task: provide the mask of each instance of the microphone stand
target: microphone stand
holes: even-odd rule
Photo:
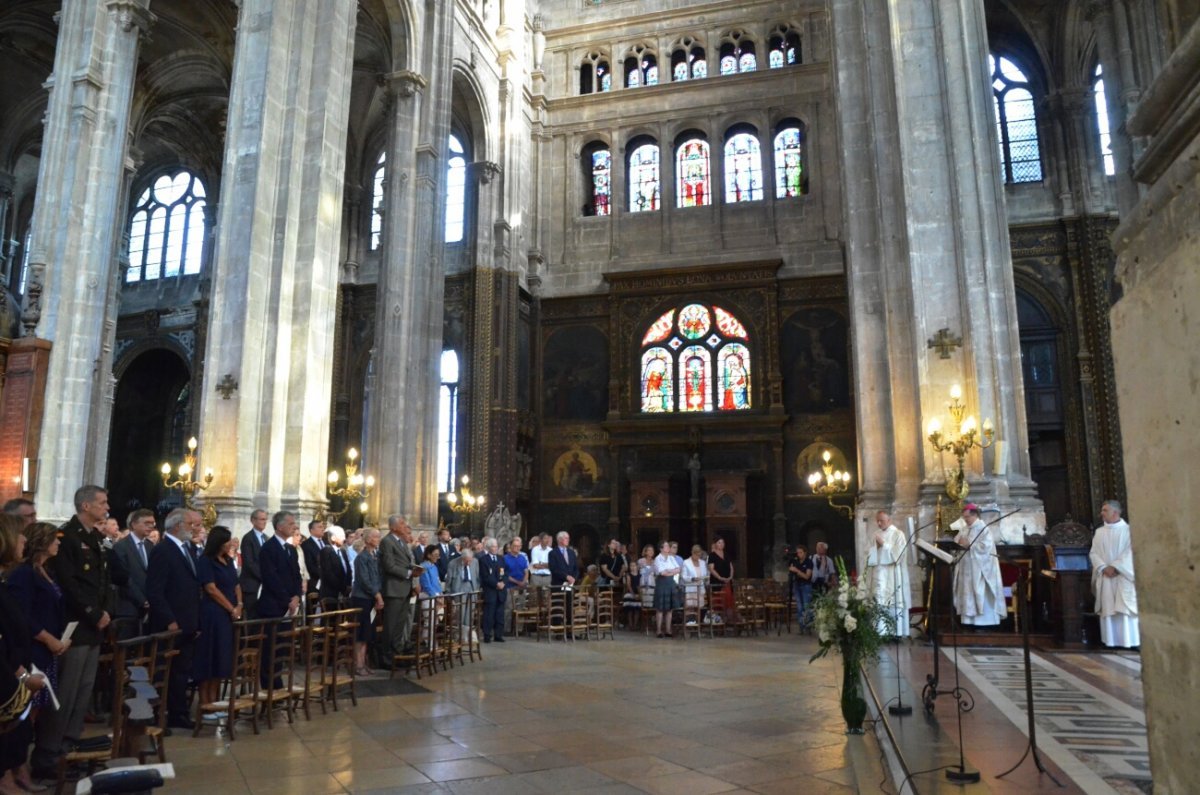
[[[1025,568],[1021,567],[1018,583],[1019,595],[1018,604],[1022,614],[1021,619],[1022,627],[1025,674],[1026,709],[1028,724],[1028,741],[1023,754],[1016,764],[1002,773],[998,774],[995,778],[1001,778],[1017,770],[1031,754],[1039,774],[1045,773],[1058,787],[1065,787],[1045,766],[1041,758],[1037,743],[1031,665],[1029,617],[1029,609],[1024,594],[1027,588],[1030,575]]]

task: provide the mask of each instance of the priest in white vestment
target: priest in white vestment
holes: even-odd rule
[[[967,527],[956,535],[955,542],[965,550],[954,569],[954,604],[961,624],[976,626],[996,626],[1007,616],[1005,600],[995,542],[990,530],[981,520],[978,506],[969,503],[963,509],[963,519]]]
[[[870,578],[870,592],[878,604],[884,607],[889,620],[880,620],[879,632],[885,636],[896,635],[908,638],[910,631],[908,615],[911,601],[908,570],[904,553],[907,543],[904,534],[892,524],[891,517],[886,511],[879,511],[876,516],[876,524],[879,529],[874,534],[867,558],[867,571]]]
[[[1090,553],[1092,572],[1092,588],[1096,598],[1095,609],[1100,618],[1101,641],[1109,647],[1139,647],[1140,643],[1137,602],[1129,525],[1121,518],[1120,502],[1106,501],[1101,509],[1101,517],[1104,523],[1095,531]]]

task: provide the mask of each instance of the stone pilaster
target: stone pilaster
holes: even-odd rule
[[[425,6],[423,49],[414,60],[423,64],[424,75],[405,69],[385,77],[391,98],[383,243],[376,314],[375,383],[365,453],[368,470],[375,472],[379,484],[372,498],[372,513],[382,518],[395,511],[406,515],[413,526],[436,524],[437,407],[444,304],[444,169],[450,117],[450,39],[453,5],[437,3]]]
[[[1023,512],[1004,524],[1011,529],[1045,524],[1030,473],[1012,266],[996,153],[992,100],[986,73],[987,44],[982,5],[972,0],[921,0],[900,4],[835,0],[831,4],[842,160],[851,310],[853,315],[863,517],[887,506],[928,519],[952,459],[935,454],[924,437],[929,418],[948,420],[946,405],[951,384],[961,383],[970,414],[994,420],[999,445],[984,453],[974,452],[966,460],[973,500]],[[945,358],[926,344],[943,327],[962,339],[962,346]]]
[[[41,515],[52,522],[73,515],[73,492],[86,482],[102,481],[108,433],[97,420],[111,391],[111,346],[119,272],[115,266],[125,193],[123,186],[130,110],[141,34],[154,20],[147,0],[81,0],[63,5],[53,73],[47,84],[50,92],[39,172],[30,257],[30,273],[22,321],[26,334],[54,341],[46,384],[47,402],[39,452],[42,461],[54,464],[42,467],[36,497]]]
[[[209,495],[219,508],[235,508],[235,527],[250,505],[309,512],[325,504],[336,292],[339,270],[345,149],[356,15],[352,4],[242,0],[240,11],[219,213],[205,377],[198,399],[202,400],[200,466],[213,468],[217,476]],[[235,391],[216,389],[227,377],[238,385]]]

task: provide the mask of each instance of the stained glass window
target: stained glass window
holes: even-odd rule
[[[672,354],[660,346],[646,350],[641,359],[641,380],[642,412],[670,412],[674,393],[673,384]]]
[[[585,95],[598,91],[603,92],[609,91],[611,87],[611,76],[608,61],[602,60],[599,53],[593,53],[586,58],[580,67],[580,94]]]
[[[724,76],[736,74],[738,70],[738,57],[733,46],[726,44],[722,48],[719,65],[720,69],[720,74]]]
[[[692,79],[702,79],[707,77],[707,62],[702,50],[698,56],[693,55],[692,68]]]
[[[453,350],[444,350],[441,356],[441,378],[439,412],[438,477],[439,491],[452,492],[456,485],[457,429],[459,370],[458,354]]]
[[[769,41],[769,67],[773,69],[796,64],[800,62],[800,40],[798,34],[786,30],[782,30],[772,35]]]
[[[647,345],[663,341],[672,333],[674,326],[675,309],[672,309],[663,315],[651,325],[642,341],[642,345]]]
[[[677,207],[707,206],[711,203],[709,152],[709,146],[707,142],[697,137],[686,141],[678,147],[676,156],[677,198]]]
[[[603,62],[597,65],[596,72],[599,79],[600,92],[609,92],[611,89],[611,72],[607,63]]]
[[[738,68],[740,72],[752,72],[756,70],[757,64],[755,53],[751,51],[749,52],[743,52],[738,59]]]
[[[689,67],[686,60],[680,60],[674,64],[672,69],[673,75],[673,81],[684,81],[688,79],[689,75]]]
[[[725,146],[725,199],[727,203],[761,200],[763,196],[760,147],[757,137],[750,133],[737,133],[729,138]]]
[[[456,135],[450,134],[448,143],[449,151],[447,178],[447,191],[445,225],[445,242],[450,243],[463,241],[465,230],[467,164],[464,146]]]
[[[772,49],[769,53],[769,68],[774,69],[783,67],[785,65],[784,54],[780,51],[776,49]]]
[[[627,58],[625,64],[625,86],[628,88],[635,88],[641,85],[642,79],[642,74],[636,58]]]
[[[722,335],[726,337],[739,338],[745,340],[749,339],[745,328],[739,320],[730,313],[720,307],[714,306],[713,308],[716,318],[717,326]]]
[[[801,195],[806,192],[806,177],[803,164],[803,132],[799,126],[788,126],[781,130],[774,138],[776,198],[789,198]]]
[[[382,242],[384,193],[386,171],[385,168],[386,152],[381,152],[377,162],[372,181],[372,207],[370,237],[370,250],[374,251],[379,249]]]
[[[750,407],[750,358],[748,349],[740,343],[729,343],[719,352],[719,405],[721,410],[740,410]]]
[[[630,212],[641,212],[658,210],[660,200],[660,180],[659,147],[651,142],[636,147],[629,158],[629,182]]]
[[[689,412],[734,411],[748,409],[752,406],[751,355],[746,327],[731,313],[720,307],[694,303],[662,313],[648,328],[642,339],[639,366],[641,408],[643,412]]]
[[[202,181],[190,172],[183,170],[172,175],[165,174],[157,178],[139,197],[130,223],[129,266],[125,282],[131,283],[181,275],[194,275],[200,272],[204,247],[205,231],[206,192]]]
[[[712,363],[709,351],[702,346],[694,345],[683,349],[679,356],[679,412],[703,412],[712,411]]]
[[[611,155],[608,149],[598,149],[591,154],[592,195],[592,204],[593,214],[599,216],[607,216],[611,214]]]
[[[1000,156],[1005,179],[1009,183],[1034,182],[1043,180],[1035,110],[1029,83],[1022,71],[1008,57],[988,55],[993,80],[994,108],[999,135]]]
[[[1111,138],[1105,89],[1105,85],[1102,75],[1102,66],[1098,63],[1094,75],[1094,97],[1099,141],[1104,171],[1106,175],[1111,176],[1115,175],[1115,163],[1111,148]]]
[[[656,58],[651,55],[648,55],[643,58],[641,65],[644,85],[649,86],[657,85],[659,81],[658,78],[658,68]]]
[[[699,339],[706,335],[711,328],[711,318],[708,308],[700,304],[689,304],[679,311],[679,332],[686,338],[690,340]]]

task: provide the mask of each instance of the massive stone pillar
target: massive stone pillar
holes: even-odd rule
[[[436,523],[437,487],[436,477],[439,370],[443,319],[444,275],[443,271],[445,154],[449,132],[452,3],[427,4],[417,29],[423,32],[413,64],[421,70],[405,69],[386,76],[390,99],[383,243],[376,310],[375,380],[365,453],[367,468],[378,480],[370,512],[381,518],[392,512],[404,513],[413,525]]]
[[[950,385],[960,384],[970,413],[995,423],[997,444],[986,452],[972,451],[966,462],[972,500],[1019,513],[1004,523],[1010,533],[1045,524],[1030,473],[1013,277],[987,70],[987,41],[982,4],[976,0],[917,0],[900,4],[874,0],[832,0],[831,5],[851,304],[860,449],[862,544],[870,514],[884,506],[928,520],[953,458],[934,453],[925,438],[928,421],[935,416],[947,424]],[[952,343],[939,349],[929,343],[945,328]]]
[[[356,16],[353,3],[310,3],[303,0],[243,0],[240,10],[218,220],[202,400],[199,467],[214,469],[216,478],[209,495],[220,508],[244,513],[251,505],[309,512],[325,504],[336,295],[338,280],[346,138]]]
[[[1173,16],[1165,40],[1179,42],[1158,77],[1147,89],[1129,122],[1131,134],[1147,139],[1145,153],[1134,163],[1133,177],[1144,186],[1144,196],[1114,234],[1118,278],[1125,292],[1111,312],[1112,341],[1122,432],[1126,442],[1125,463],[1141,625],[1143,674],[1152,772],[1156,792],[1197,792],[1199,757],[1195,741],[1197,716],[1200,712],[1200,669],[1193,662],[1200,653],[1200,610],[1194,597],[1200,590],[1195,522],[1200,509],[1195,463],[1200,457],[1200,401],[1197,396],[1200,368],[1200,329],[1197,324],[1196,299],[1200,294],[1200,119],[1200,15],[1199,8],[1189,17]]]
[[[108,433],[97,421],[97,405],[110,391],[111,365],[102,348],[112,335],[105,323],[115,323],[114,291],[119,289],[115,255],[124,213],[122,205],[127,136],[140,36],[152,21],[148,0],[79,0],[63,3],[53,74],[47,83],[50,91],[34,212],[29,281],[22,320],[26,333],[55,343],[50,358],[39,456],[41,460],[36,496],[40,515],[53,522],[74,515],[73,493],[81,484],[102,480]]]

